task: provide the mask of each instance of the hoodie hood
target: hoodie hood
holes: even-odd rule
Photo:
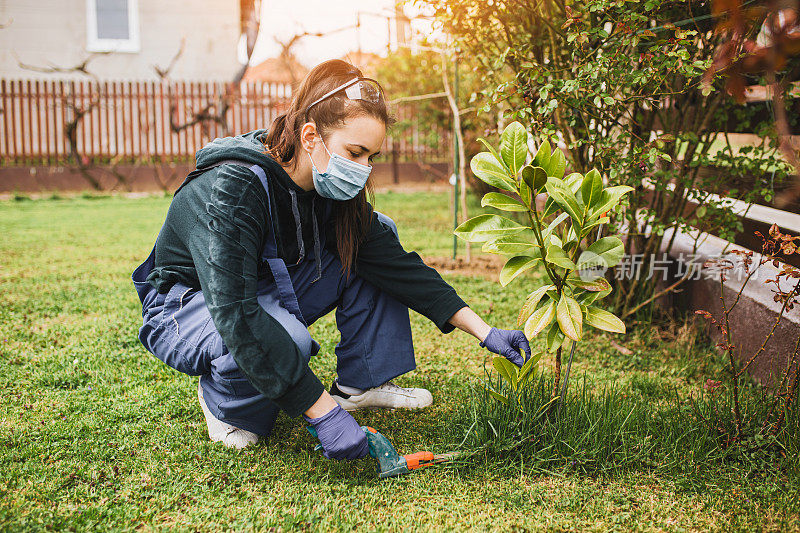
[[[205,146],[196,152],[196,167],[199,169],[211,166],[226,160],[235,160],[260,165],[267,173],[275,176],[283,187],[295,191],[301,195],[316,192],[312,191],[305,191],[290,178],[281,165],[274,160],[267,152],[263,141],[269,130],[261,129],[233,137],[216,138]]]

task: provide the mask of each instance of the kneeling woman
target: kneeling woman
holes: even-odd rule
[[[212,440],[241,448],[270,433],[280,408],[293,417],[301,414],[315,427],[327,458],[354,459],[367,454],[366,437],[348,411],[363,408],[424,408],[433,402],[427,389],[397,387],[391,380],[415,368],[408,307],[431,319],[444,334],[456,327],[477,337],[486,348],[519,364],[531,353],[523,332],[491,328],[415,253],[403,250],[392,219],[372,210],[364,194],[373,159],[383,143],[389,118],[380,86],[343,61],[322,62],[309,73],[293,97],[287,112],[276,119],[269,130],[215,140],[196,153],[197,169],[190,174],[174,196],[151,256],[132,275],[143,306],[143,325],[138,338],[151,353],[175,369],[199,377],[198,396]],[[336,347],[337,377],[328,393],[309,367],[309,360],[321,347],[310,337],[307,326],[334,309],[341,340]]]

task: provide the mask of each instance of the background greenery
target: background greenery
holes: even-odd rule
[[[730,201],[713,196],[718,193],[747,202],[769,203],[790,168],[779,155],[771,114],[737,106],[722,88],[724,80],[716,79],[705,88],[700,85],[721,37],[711,16],[711,2],[691,0],[598,0],[522,2],[518,0],[417,0],[413,2],[429,10],[446,34],[451,35],[480,76],[479,117],[502,112],[497,124],[517,118],[537,137],[549,137],[567,153],[567,173],[598,169],[610,185],[628,185],[636,188],[629,198],[630,206],[614,223],[626,228],[628,252],[642,253],[645,272],[661,251],[669,253],[674,240],[661,241],[667,230],[697,228],[730,240],[743,226],[730,210]],[[656,289],[654,280],[615,280],[614,308],[624,315],[652,297]],[[752,146],[743,146],[730,132],[756,133]],[[751,84],[765,83],[754,78]]]
[[[377,481],[370,458],[348,464],[326,461],[312,451],[314,443],[299,420],[280,418],[274,437],[240,453],[209,442],[196,395],[196,379],[177,373],[145,352],[136,338],[141,312],[128,275],[148,253],[168,207],[169,198],[84,198],[0,203],[0,441],[0,530],[196,529],[396,529],[667,530],[800,530],[797,474],[787,465],[764,469],[760,457],[717,462],[692,457],[678,458],[679,469],[654,456],[655,464],[619,461],[619,468],[583,468],[591,443],[572,451],[563,444],[548,455],[546,447],[514,449],[491,448],[491,427],[471,427],[473,414],[482,408],[480,386],[490,354],[461,331],[443,337],[429,321],[411,313],[419,369],[398,381],[401,385],[429,387],[435,396],[434,408],[421,412],[357,412],[356,418],[383,431],[403,454],[425,448],[440,452],[475,443],[476,456],[395,480]],[[625,337],[594,334],[573,367],[573,376],[592,375],[587,391],[601,393],[612,383],[625,405],[654,410],[671,403],[676,393],[702,395],[702,383],[720,369],[714,350],[685,323],[656,328],[646,326]],[[375,205],[396,220],[405,246],[427,256],[448,255],[451,242],[447,193],[378,194]],[[484,277],[445,275],[467,302],[493,325],[512,328],[527,286],[540,284],[541,273],[535,272],[505,288]],[[338,335],[331,315],[311,326],[323,349],[312,365],[326,383],[332,379],[335,362],[331,354]],[[498,445],[514,426],[499,427]],[[500,415],[488,411],[484,420],[497,423]],[[562,434],[560,443],[580,442]]]

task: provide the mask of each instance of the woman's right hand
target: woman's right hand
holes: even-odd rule
[[[304,414],[304,419],[313,426],[323,449],[323,455],[327,458],[341,460],[355,460],[366,456],[368,452],[368,444],[366,435],[354,418],[338,405],[319,418],[310,418]]]

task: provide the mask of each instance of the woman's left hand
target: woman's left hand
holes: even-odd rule
[[[517,366],[521,366],[531,357],[531,351],[528,339],[522,331],[516,330],[504,330],[492,327],[488,334],[480,346],[487,348],[491,352],[501,355]],[[522,352],[525,355],[523,360]]]

